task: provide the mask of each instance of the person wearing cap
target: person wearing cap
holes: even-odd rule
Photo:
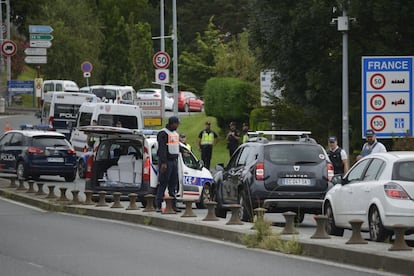
[[[190,144],[188,143],[187,142],[187,138],[185,133],[181,133],[180,136],[180,142],[184,144],[186,148],[190,151],[192,151],[192,148]]]
[[[337,138],[334,136],[332,136],[328,138],[329,147],[327,151],[327,153],[332,164],[334,168],[334,174],[340,174],[342,175],[348,172],[348,158],[346,153],[343,149],[339,147],[337,143]]]
[[[176,131],[180,122],[178,117],[172,115],[168,120],[166,127],[159,131],[157,135],[158,149],[157,153],[158,157],[159,171],[159,183],[156,195],[156,211],[161,213],[161,206],[166,188],[168,187],[169,196],[175,199],[175,193],[179,183],[178,174],[179,137]],[[174,200],[173,209],[177,212],[181,212],[176,206],[176,200]]]
[[[360,155],[358,155],[356,159],[357,161],[363,157],[364,157],[372,153],[374,153],[387,152],[386,148],[382,143],[377,141],[375,132],[371,129],[368,129],[365,134],[366,138],[366,142],[363,146]]]
[[[201,152],[201,159],[203,160],[204,166],[208,169],[210,169],[210,162],[212,157],[213,145],[217,144],[218,135],[212,130],[211,129],[211,124],[208,120],[205,124],[205,129],[204,129],[199,133],[198,138],[198,145]]]
[[[236,128],[236,124],[233,122],[231,122],[230,125],[230,129],[226,137],[227,143],[227,147],[229,151],[230,158],[236,150],[239,145],[240,138],[240,134],[237,130]]]

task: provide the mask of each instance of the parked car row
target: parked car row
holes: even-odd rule
[[[385,241],[393,235],[393,225],[400,224],[407,226],[406,234],[414,234],[414,152],[393,152],[370,154],[359,161],[344,175],[333,175],[333,167],[323,147],[308,138],[298,138],[297,141],[271,140],[261,137],[255,137],[240,145],[226,166],[222,164],[217,165],[213,180],[212,198],[217,201],[216,216],[225,217],[229,204],[237,203],[241,205],[240,218],[245,221],[253,221],[253,210],[258,207],[264,207],[269,212],[280,212],[291,211],[296,213],[296,223],[302,222],[305,214],[325,214],[328,218],[326,229],[329,234],[342,236],[345,229],[352,229],[350,221],[355,219],[362,220],[362,231],[368,232],[372,241]],[[262,131],[266,135],[291,135],[304,136],[299,132]]]

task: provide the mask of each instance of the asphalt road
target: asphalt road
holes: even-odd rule
[[[380,275],[378,271],[368,270],[326,262],[315,261],[309,258],[285,255],[266,251],[247,249],[241,246],[203,238],[164,231],[154,228],[93,218],[46,212],[0,199],[0,269],[0,275],[15,276],[32,275],[30,276],[92,275],[209,275],[295,275]]]

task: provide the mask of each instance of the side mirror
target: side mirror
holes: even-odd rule
[[[224,164],[222,163],[220,163],[216,165],[215,168],[216,171],[224,171]]]
[[[333,176],[331,180],[331,183],[334,185],[339,184],[343,184],[344,180],[343,181],[343,176],[341,174],[337,174]]]
[[[198,170],[202,170],[203,166],[204,168],[204,164],[203,160],[198,160],[197,164],[197,168]]]

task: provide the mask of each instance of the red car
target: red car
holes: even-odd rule
[[[202,112],[204,109],[204,101],[197,97],[194,93],[186,91],[180,91],[178,97],[178,110],[187,112],[192,111],[197,111]]]

